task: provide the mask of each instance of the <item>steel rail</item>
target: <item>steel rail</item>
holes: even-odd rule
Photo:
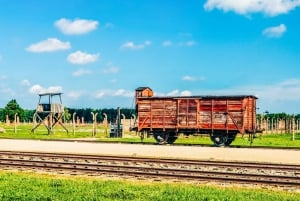
[[[118,164],[114,165],[110,164],[92,164],[88,161],[84,162],[64,162],[64,159],[66,159],[66,155],[62,155],[62,161],[53,161],[29,159],[22,159],[6,158],[0,158],[0,166],[3,167],[35,168],[42,169],[52,169],[76,172],[86,172],[94,174],[109,174],[124,175],[165,178],[183,179],[197,181],[224,181],[240,183],[263,184],[273,185],[280,186],[293,186],[300,187],[300,181],[299,177],[271,175],[243,174],[239,173],[195,170],[171,168],[164,167],[164,168],[136,166],[122,165]],[[81,159],[85,159],[84,155],[80,155]],[[59,155],[55,154],[54,158]],[[160,163],[160,160],[156,161]],[[24,158],[27,157],[23,155]]]
[[[60,159],[64,158],[70,160],[70,159],[77,160],[81,159],[86,161],[89,160],[97,162],[110,161],[123,161],[137,163],[158,163],[166,165],[178,165],[199,166],[230,167],[254,169],[266,169],[271,170],[269,169],[288,171],[299,171],[300,176],[300,165],[294,164],[275,164],[250,162],[236,161],[232,161],[200,160],[181,159],[161,158],[137,157],[119,156],[115,156],[93,155],[77,154],[59,153],[24,152],[6,151],[0,151],[0,159],[4,157],[1,156],[7,156],[11,157],[15,156],[24,157],[37,157],[47,159],[53,159],[55,158]]]

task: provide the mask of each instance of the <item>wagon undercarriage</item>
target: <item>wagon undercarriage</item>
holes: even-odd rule
[[[184,132],[180,131],[178,132],[170,130],[168,131],[157,130],[155,131],[148,131],[150,130],[141,132],[141,138],[143,138],[146,136],[153,136],[157,143],[162,144],[173,144],[177,139],[180,134],[182,134],[186,136],[193,135],[205,135],[203,134],[209,135],[212,142],[217,146],[228,146],[235,140],[237,133],[238,132],[227,132],[226,134],[226,131],[222,132],[218,131],[213,132],[205,130],[203,130],[200,132],[194,132],[190,130],[185,130]]]

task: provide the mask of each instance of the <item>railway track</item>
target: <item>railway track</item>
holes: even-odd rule
[[[69,141],[78,142],[98,143],[106,143],[110,144],[114,143],[125,144],[132,144],[151,145],[157,145],[161,146],[161,145],[155,142],[134,142],[114,141],[102,141],[94,140],[94,141],[87,139],[88,140],[82,139],[47,139],[44,141],[56,141],[71,142]],[[262,149],[273,149],[292,150],[300,150],[300,147],[295,147],[289,146],[291,147],[285,146],[272,146],[252,145],[229,145],[231,146],[226,146],[226,148],[243,148]],[[203,144],[195,143],[191,144],[187,143],[177,143],[173,144],[168,144],[168,146],[186,146],[205,147],[215,147],[215,145],[211,144]]]
[[[214,182],[227,184],[248,185],[257,185],[277,187],[287,189],[300,190],[300,165],[288,165],[251,163],[211,161],[185,160],[149,158],[126,157],[108,156],[68,154],[41,153],[31,152],[20,152],[0,151],[0,169],[14,169],[53,172],[63,174],[80,174],[97,176],[106,175],[129,178],[140,178],[156,180],[168,180],[198,182]]]

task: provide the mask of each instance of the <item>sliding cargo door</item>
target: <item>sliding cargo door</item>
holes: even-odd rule
[[[233,131],[235,132],[243,130],[243,103],[241,99],[237,98],[238,99],[226,98],[207,98],[201,100],[199,111],[199,122],[201,129],[215,131]]]
[[[197,110],[199,102],[199,100],[197,99],[179,99],[177,100],[178,116],[177,122],[178,124],[178,128],[183,129],[197,129],[198,125],[197,122]]]
[[[139,131],[142,130],[151,130],[164,131],[170,129],[175,129],[176,127],[176,100],[170,99],[165,99],[159,98],[155,99],[153,98],[151,99],[147,99],[139,100],[138,108],[139,112]]]
[[[159,129],[164,131],[167,129],[175,129],[176,125],[176,101],[172,99],[159,99],[155,100],[155,98],[151,103],[151,128],[154,129]]]
[[[222,99],[208,98],[206,99],[202,99],[201,102],[199,110],[199,117],[201,129],[214,131],[215,130],[223,130],[227,129],[228,125],[228,119],[227,115],[228,109],[228,104],[227,100]]]

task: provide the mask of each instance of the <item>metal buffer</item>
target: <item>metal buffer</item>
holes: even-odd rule
[[[32,129],[31,130],[32,133],[34,133],[35,129],[39,127],[42,123],[47,128],[48,132],[48,134],[52,133],[54,128],[57,124],[60,124],[66,131],[68,134],[68,129],[63,125],[62,118],[64,115],[64,106],[62,105],[61,94],[63,93],[42,93],[44,94],[39,94],[39,101],[35,112],[33,116],[34,125]]]

